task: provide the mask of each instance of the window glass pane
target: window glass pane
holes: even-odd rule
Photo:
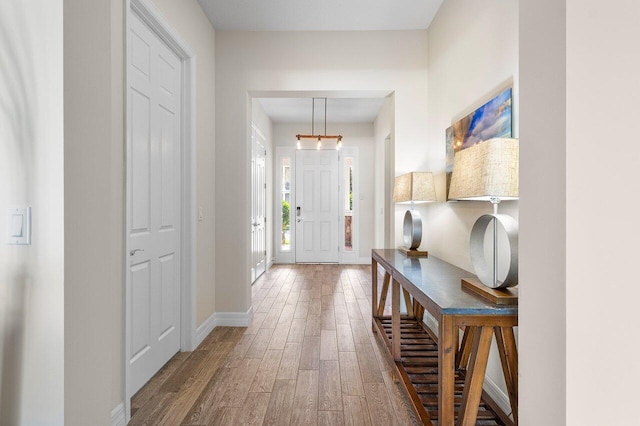
[[[281,235],[281,251],[286,252],[291,251],[291,242],[290,221],[291,217],[290,212],[290,201],[291,179],[291,160],[288,156],[282,159],[281,166],[281,180],[282,184],[281,193],[282,222],[281,226],[282,230]]]
[[[353,157],[345,157],[344,166],[344,180],[345,178],[344,186],[345,190],[344,192],[345,196],[344,203],[344,214],[345,234],[344,251],[349,252],[353,251],[353,225],[354,227],[353,218]]]

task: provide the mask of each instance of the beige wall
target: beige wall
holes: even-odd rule
[[[565,333],[565,309],[566,211],[565,207],[566,157],[565,96],[566,92],[565,9],[563,0],[520,0],[520,113],[520,207],[519,268],[520,273],[519,338],[519,407],[522,425],[546,424],[552,426],[565,424],[566,380]],[[587,411],[591,412],[598,404],[590,404]],[[592,367],[605,366],[600,361]]]
[[[249,91],[374,91],[395,92],[396,121],[395,126],[396,164],[408,169],[421,168],[426,162],[425,155],[416,155],[422,148],[426,131],[426,116],[427,48],[426,31],[341,32],[230,32],[218,31],[216,35],[216,103],[217,107],[216,148],[216,170],[217,176],[216,205],[226,207],[219,210],[216,219],[217,263],[226,266],[216,270],[216,310],[245,313],[250,307],[249,284],[249,175],[248,124],[250,120]]]
[[[436,175],[436,190],[438,198],[442,203],[424,205],[420,207],[427,215],[427,242],[429,251],[449,262],[469,271],[473,270],[469,254],[469,233],[478,216],[493,211],[489,202],[446,202],[445,159],[445,130],[454,122],[471,112],[507,87],[513,87],[513,120],[514,136],[518,135],[519,86],[518,81],[518,1],[489,0],[480,2],[471,0],[445,0],[429,29],[429,97],[428,132],[429,160],[428,169]],[[500,206],[500,212],[518,217],[518,202],[503,202]]]
[[[123,398],[123,261],[124,189],[123,66],[123,3],[119,2],[64,0],[64,66],[65,98],[64,102],[65,128],[64,166],[65,196],[65,425],[104,424],[109,421],[111,411]]]
[[[215,307],[215,220],[216,214],[214,194],[215,176],[215,61],[215,32],[196,0],[181,1],[169,0],[153,0],[170,25],[188,46],[196,53],[196,139],[197,162],[196,190],[197,206],[203,207],[203,220],[197,222],[197,257],[196,324],[200,325],[214,313]]]
[[[64,421],[64,328],[63,147],[63,42],[62,38],[63,12],[62,0],[26,0],[0,3],[0,129],[0,248],[0,424],[8,426],[45,424],[62,425]],[[7,245],[5,229],[6,209],[11,206],[32,206],[32,243],[28,246]]]
[[[121,2],[64,0],[64,19],[65,145],[64,149],[65,211],[65,425],[104,424],[109,421],[111,410],[122,400],[123,378],[123,208],[124,163],[123,120],[123,6]]]
[[[617,0],[604,3],[591,0],[566,0],[566,343],[566,412],[568,425],[593,425],[600,419],[610,425],[629,425],[638,422],[638,416],[632,412],[637,405],[640,370],[637,365],[638,358],[636,325],[638,321],[639,280],[633,271],[638,263],[640,233],[639,211],[640,205],[640,146],[635,128],[640,112],[639,46],[640,34],[640,6],[638,2]],[[552,69],[559,74],[560,69],[552,63]],[[545,204],[554,203],[555,199],[548,199]],[[563,290],[560,285],[552,294]]]
[[[469,252],[469,235],[477,218],[493,210],[489,202],[446,202],[445,155],[445,130],[454,122],[471,112],[507,87],[513,87],[513,119],[514,137],[518,136],[519,81],[518,76],[518,1],[489,0],[480,2],[473,0],[445,0],[429,29],[429,61],[428,170],[433,172],[436,179],[436,192],[440,203],[419,206],[426,216],[426,226],[425,245],[429,252],[466,270],[473,272]],[[495,393],[497,389],[492,384],[499,386],[500,403],[509,411],[500,361],[494,344],[487,372],[489,390]],[[518,201],[500,203],[500,212],[518,218]],[[509,257],[503,255],[499,262],[503,265],[508,265]],[[506,248],[499,253],[508,253]]]

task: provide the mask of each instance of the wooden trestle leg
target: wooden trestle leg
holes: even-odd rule
[[[517,350],[514,333],[512,327],[495,327],[496,340],[502,365],[503,372],[508,393],[513,416],[514,424],[518,426],[518,361]]]

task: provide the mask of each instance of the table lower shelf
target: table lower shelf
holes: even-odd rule
[[[436,338],[431,334],[423,323],[413,318],[403,317],[401,321],[401,360],[394,362],[404,385],[411,399],[417,414],[426,425],[438,425],[438,350]],[[489,396],[483,391],[482,399],[478,408],[477,426],[513,425],[513,423]],[[391,346],[392,326],[391,317],[380,317],[373,320],[379,335],[391,355]],[[465,370],[457,370],[455,377],[455,414],[457,422],[465,381]]]

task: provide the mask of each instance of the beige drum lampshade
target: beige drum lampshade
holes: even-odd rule
[[[517,139],[507,138],[494,138],[479,143],[456,153],[454,159],[454,166],[450,184],[449,199],[458,200],[489,200],[493,197],[503,200],[517,199],[519,194],[519,143]]]
[[[396,177],[395,180],[393,198],[394,203],[419,203],[436,201],[436,197],[432,173],[428,172],[412,172]]]

